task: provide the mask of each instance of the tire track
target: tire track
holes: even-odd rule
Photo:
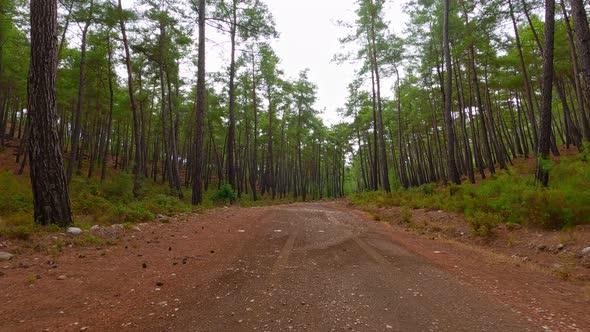
[[[273,265],[271,271],[271,275],[270,279],[273,284],[278,281],[281,270],[286,266],[294,246],[294,244],[302,228],[301,224],[297,225],[293,225],[293,222],[290,222],[292,231],[283,247],[280,252],[279,255]]]
[[[372,248],[366,243],[362,240],[357,237],[352,238],[362,250],[366,253],[375,261],[379,264],[386,267],[390,267],[391,263],[384,257]]]

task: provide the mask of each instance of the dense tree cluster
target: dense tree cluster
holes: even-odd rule
[[[261,0],[174,1],[166,0],[136,0],[131,11],[119,0],[77,0],[47,1],[52,7],[39,8],[20,1],[3,0],[0,4],[1,23],[0,38],[0,133],[0,144],[5,147],[7,139],[21,143],[15,155],[23,171],[29,161],[27,151],[36,151],[43,140],[33,139],[38,133],[36,115],[48,110],[47,133],[55,134],[55,143],[64,160],[56,164],[58,174],[63,172],[68,183],[76,176],[99,177],[104,180],[110,169],[134,172],[134,195],[142,196],[142,183],[149,180],[169,183],[171,195],[183,197],[184,189],[192,186],[194,205],[203,202],[203,191],[228,183],[238,195],[250,195],[255,201],[262,195],[277,198],[289,197],[309,199],[344,195],[345,139],[322,123],[314,107],[316,88],[303,70],[297,78],[286,78],[280,69],[280,61],[268,42],[278,36],[272,15]],[[231,52],[227,70],[205,74],[206,28],[230,40]],[[33,83],[45,74],[55,78],[55,86],[30,85],[31,101],[27,108],[27,76],[30,68]],[[54,89],[54,105],[44,104],[47,110],[37,110],[34,101]],[[37,215],[40,223],[70,223],[69,217],[63,220]],[[50,63],[50,57],[55,57],[56,68],[34,67],[37,62]],[[30,44],[41,34],[47,39],[43,45]],[[31,171],[35,168],[41,161],[31,159]],[[41,47],[56,48],[49,53]],[[35,173],[36,179],[47,179]],[[30,64],[28,55],[33,46]]]
[[[537,178],[547,186],[550,154],[559,155],[558,145],[573,145],[581,150],[583,141],[590,139],[589,112],[590,106],[589,51],[590,36],[584,2],[580,0],[560,1],[556,7],[555,1],[519,0],[411,0],[404,6],[409,18],[404,39],[394,35],[386,19],[386,0],[357,0],[357,21],[348,25],[352,33],[341,41],[353,50],[336,58],[341,61],[355,61],[360,64],[357,78],[350,86],[349,99],[342,113],[354,121],[348,135],[355,146],[353,164],[357,187],[361,190],[391,189],[390,181],[399,187],[410,187],[440,180],[458,183],[487,177],[508,166],[514,158],[538,156]],[[384,82],[387,78],[395,81],[392,98],[383,98]]]
[[[304,70],[295,78],[285,77],[270,41],[279,36],[270,9],[260,0],[135,0],[131,11],[118,0],[50,0],[46,1],[0,0],[0,146],[20,142],[15,154],[21,173],[29,162],[38,223],[70,224],[67,184],[76,176],[105,178],[114,170],[134,173],[134,195],[141,198],[144,181],[168,183],[171,194],[182,198],[190,187],[194,205],[203,203],[203,192],[227,184],[240,196],[305,199],[343,196],[346,190],[386,190],[409,187],[442,180],[457,183],[485,178],[509,166],[515,157],[538,157],[537,179],[546,186],[549,180],[550,154],[558,155],[560,144],[580,148],[590,135],[590,30],[583,0],[410,0],[404,8],[410,19],[403,38],[392,33],[387,18],[386,0],[357,0],[356,21],[346,24],[351,33],[340,40],[350,52],[335,56],[336,61],[358,63],[357,77],[349,86],[349,96],[341,110],[343,122],[329,128],[323,124],[315,107],[317,89]],[[228,40],[229,58],[225,71],[205,73],[209,37],[206,30]]]

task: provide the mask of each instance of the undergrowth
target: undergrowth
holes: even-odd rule
[[[467,183],[445,187],[431,184],[405,190],[401,189],[389,194],[382,192],[365,192],[352,195],[349,200],[355,205],[384,207],[397,206],[415,209],[424,208],[464,213],[475,234],[483,236],[489,236],[496,224],[520,225],[550,229],[561,229],[583,224],[590,224],[590,166],[584,154],[574,158],[564,159],[553,165],[550,174],[550,184],[548,188],[541,188],[535,181],[533,175],[520,175],[516,169],[510,169],[499,172],[491,178],[474,185]]]
[[[113,173],[103,182],[94,178],[89,179],[81,176],[73,178],[70,187],[70,195],[72,210],[74,217],[74,226],[88,230],[92,225],[131,224],[153,220],[158,215],[171,215],[183,213],[197,212],[219,206],[227,205],[231,202],[244,207],[262,206],[289,203],[291,199],[271,199],[264,197],[254,202],[247,193],[238,198],[230,185],[212,186],[204,194],[205,199],[202,205],[195,207],[191,205],[191,194],[190,189],[184,189],[184,198],[180,199],[172,194],[170,188],[167,184],[155,183],[150,180],[144,181],[140,197],[136,198],[133,194],[133,175],[126,173]],[[58,227],[45,227],[37,225],[33,222],[33,199],[29,178],[22,176],[15,176],[11,171],[0,171],[0,238],[28,240],[34,235],[41,235],[59,231]],[[84,238],[85,241],[93,242],[92,238]]]

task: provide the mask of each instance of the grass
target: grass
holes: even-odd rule
[[[491,178],[474,185],[467,183],[445,187],[432,184],[405,190],[401,189],[389,194],[381,192],[366,192],[355,194],[349,197],[352,204],[359,206],[370,206],[385,207],[398,206],[413,209],[425,208],[463,213],[470,224],[474,233],[483,236],[490,236],[496,224],[519,225],[549,229],[566,229],[577,225],[590,224],[590,165],[585,154],[575,157],[565,158],[551,166],[549,188],[541,188],[536,184],[532,175],[523,175],[516,169],[509,169],[498,173]]]
[[[69,243],[77,247],[100,247],[106,245],[112,244],[112,242],[90,234],[86,233],[85,233],[68,240]]]
[[[198,207],[192,206],[190,200],[191,194],[189,189],[185,189],[183,200],[172,195],[167,184],[154,183],[151,179],[144,181],[140,197],[136,198],[132,193],[133,185],[133,178],[131,174],[125,173],[111,173],[104,182],[94,178],[89,179],[81,176],[74,177],[70,185],[70,195],[72,210],[74,217],[74,226],[86,230],[95,225],[105,226],[115,224],[123,224],[130,228],[132,224],[154,220],[157,215],[165,215],[159,221],[166,222],[170,220],[167,216],[184,213],[196,213],[219,206],[228,205],[232,201],[242,207],[264,206],[288,203],[293,199],[271,199],[264,197],[254,202],[249,195],[243,195],[239,198],[235,196],[231,187],[224,183],[219,190],[213,186],[204,195],[205,199],[202,205]],[[36,225],[33,221],[33,199],[29,178],[21,176],[16,176],[10,171],[0,171],[0,231],[0,238],[27,240],[33,237],[59,231],[58,227],[47,227]],[[80,238],[81,243],[76,245],[92,244],[99,245],[98,239]]]
[[[406,207],[403,207],[401,212],[402,212],[401,216],[402,222],[408,224],[412,223],[412,213],[410,209]]]

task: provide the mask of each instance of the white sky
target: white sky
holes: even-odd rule
[[[340,121],[336,112],[337,108],[344,106],[347,93],[347,86],[353,79],[356,66],[352,64],[343,64],[339,65],[331,62],[334,55],[342,51],[338,39],[348,34],[346,29],[337,26],[336,22],[340,20],[353,23],[355,19],[356,0],[264,0],[274,17],[280,38],[272,43],[273,48],[281,60],[280,68],[284,71],[287,77],[296,77],[301,70],[310,69],[309,79],[318,86],[318,100],[315,107],[322,112],[322,118],[329,124],[334,124]],[[208,27],[207,38],[214,40],[207,45],[207,71],[219,71],[227,68],[229,52],[226,37],[212,32],[212,28]],[[407,18],[402,12],[401,5],[408,0],[389,0],[386,10],[386,20],[390,22],[390,29],[397,34],[402,34]],[[384,95],[390,95],[391,85],[386,84],[384,88]],[[131,4],[133,0],[126,0],[127,4]]]

